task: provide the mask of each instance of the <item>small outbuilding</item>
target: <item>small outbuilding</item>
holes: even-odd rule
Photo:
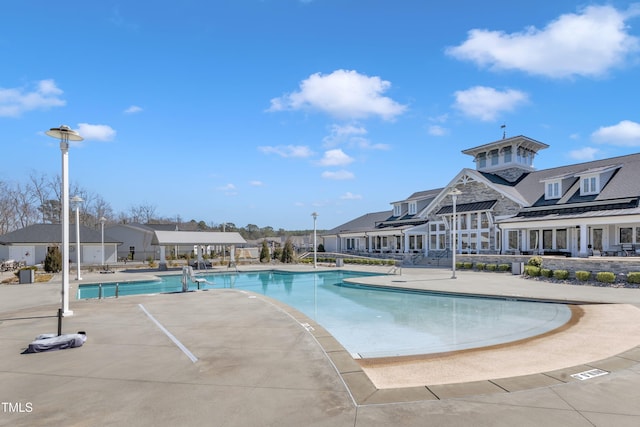
[[[56,246],[60,247],[62,243],[62,224],[35,224],[5,234],[0,237],[0,259],[6,260],[11,259],[29,265],[34,265],[43,263],[49,247]],[[80,230],[80,259],[83,264],[102,264],[103,242],[101,232],[81,225]],[[105,235],[104,240],[104,263],[115,263],[117,259],[117,248],[120,242]],[[77,251],[76,224],[69,224],[69,260],[74,263],[78,262]]]
[[[155,230],[153,235],[152,244],[160,247],[160,254],[159,269],[166,269],[166,252],[165,248],[168,246],[186,246],[188,245],[196,247],[198,264],[203,260],[203,251],[206,246],[230,246],[230,253],[231,263],[235,262],[235,249],[236,245],[245,245],[247,242],[238,232],[216,232],[194,231],[171,231]]]

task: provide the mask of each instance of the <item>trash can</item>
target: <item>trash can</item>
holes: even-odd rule
[[[27,284],[34,283],[35,279],[35,271],[32,269],[22,269],[18,271],[19,279],[19,283],[22,284]]]
[[[344,265],[344,259],[342,258],[337,258],[336,261],[336,267],[343,267]]]
[[[524,262],[512,262],[512,266],[511,271],[513,275],[522,275],[524,272]]]

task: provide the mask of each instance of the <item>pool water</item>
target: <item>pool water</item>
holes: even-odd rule
[[[247,273],[219,273],[204,275],[208,282],[200,288],[235,288],[262,294],[281,301],[297,309],[324,327],[355,357],[364,358],[384,357],[439,353],[507,343],[546,333],[567,323],[571,317],[571,310],[567,305],[561,304],[437,294],[390,288],[367,287],[345,283],[344,279],[371,275],[366,272],[340,271],[297,273],[274,271],[266,271]],[[181,291],[181,276],[164,276],[160,282],[119,283],[118,295]],[[78,291],[78,298],[98,298],[98,285],[82,285]],[[102,297],[115,296],[115,284],[103,284]],[[196,289],[197,284],[191,284],[189,289]]]

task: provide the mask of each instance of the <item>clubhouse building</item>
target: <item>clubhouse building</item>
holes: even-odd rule
[[[453,249],[452,242],[456,242],[456,254],[516,254],[564,255],[574,257],[601,256],[626,256],[640,254],[640,153],[542,170],[534,170],[534,160],[539,151],[548,148],[547,144],[522,136],[515,136],[461,151],[474,159],[476,169],[464,168],[443,188],[416,192],[405,199],[392,202],[392,210],[366,214],[326,232],[322,237],[325,251],[358,254],[378,254],[399,257],[448,256]],[[454,230],[458,238],[452,239]]]

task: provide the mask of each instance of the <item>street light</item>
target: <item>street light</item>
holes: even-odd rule
[[[101,264],[104,268],[105,259],[104,252],[104,228],[105,222],[108,220],[104,217],[101,217],[99,220],[101,224]]]
[[[456,279],[456,262],[457,242],[457,238],[456,221],[457,223],[456,214],[456,207],[457,197],[463,193],[455,187],[453,190],[448,193],[452,196],[453,205],[452,234],[452,246],[453,250],[452,267],[452,279]]]
[[[316,233],[316,222],[318,215],[315,211],[310,215],[312,215],[314,223],[313,243],[314,257],[314,269],[318,268],[317,267],[317,254]]]
[[[62,301],[61,312],[63,316],[70,316],[74,314],[69,309],[69,193],[68,170],[68,157],[69,141],[82,141],[83,139],[78,132],[73,130],[68,126],[62,125],[58,128],[52,128],[44,133],[49,136],[60,140],[60,148],[62,156],[62,175],[61,186],[62,208],[61,216],[62,222]]]
[[[81,253],[80,234],[79,213],[79,209],[81,204],[84,200],[77,195],[70,200],[74,204],[76,215],[76,252],[77,274],[77,279],[78,281],[82,280],[81,273]]]

